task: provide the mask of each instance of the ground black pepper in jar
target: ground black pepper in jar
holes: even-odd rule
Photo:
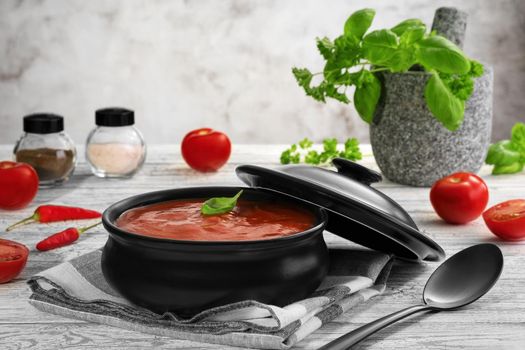
[[[23,121],[24,133],[18,141],[14,149],[14,157],[17,162],[22,162],[27,163],[34,167],[39,177],[39,183],[41,187],[46,187],[60,184],[67,180],[74,170],[76,162],[76,150],[73,142],[64,131],[64,118],[58,115],[46,113],[39,113],[25,116]]]

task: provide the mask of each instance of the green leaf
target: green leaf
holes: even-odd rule
[[[466,75],[454,75],[442,73],[439,73],[440,78],[449,90],[458,98],[463,101],[466,101],[471,95],[473,91],[474,87],[474,81],[470,76]]]
[[[343,74],[342,69],[343,66],[333,60],[328,60],[325,65],[323,70],[323,74],[326,82],[331,81],[333,81],[339,79],[342,75]]]
[[[517,122],[513,127],[511,133],[511,141],[513,146],[521,155],[522,161],[525,162],[525,123]]]
[[[331,153],[336,152],[338,142],[336,138],[327,138],[323,140],[323,147],[325,152],[329,152]]]
[[[305,156],[305,163],[309,164],[318,165],[320,164],[320,156],[318,152],[314,150],[310,150]]]
[[[322,56],[327,60],[331,59],[333,56],[333,51],[335,50],[335,46],[333,42],[331,42],[327,37],[321,38],[323,39],[316,38],[317,46],[318,49]]]
[[[399,48],[390,59],[388,63],[389,67],[392,72],[405,72],[416,63],[416,58],[415,54],[413,50],[409,48],[402,48],[404,49]]]
[[[398,47],[392,56],[385,64],[392,72],[404,72],[409,70],[409,68],[416,64],[416,50],[413,44],[423,38],[426,30],[425,26],[413,26],[405,29],[399,40],[399,45]]]
[[[359,62],[361,53],[361,49],[359,44],[359,40],[352,37],[348,37],[343,35],[338,37],[334,41],[335,49],[333,57],[331,64],[339,68],[348,68],[353,66]]]
[[[336,138],[327,138],[323,140],[323,151],[319,156],[320,163],[327,163],[333,158],[338,156],[338,153],[337,148],[338,142]]]
[[[428,107],[434,116],[448,129],[453,131],[458,129],[463,120],[464,114],[464,102],[457,98],[446,86],[440,78],[438,74],[434,72],[427,82],[424,94]]]
[[[418,62],[430,70],[434,69],[444,73],[455,74],[464,74],[470,72],[470,61],[457,46],[442,36],[437,35],[424,38],[417,43],[418,48],[417,53]]]
[[[339,157],[354,161],[362,159],[362,154],[359,148],[359,143],[357,139],[355,138],[348,138],[345,143],[344,146],[344,150],[339,153]]]
[[[356,85],[361,75],[361,74],[360,70],[359,72],[355,72],[349,73],[351,72],[345,72],[335,79],[334,80],[334,84],[343,85],[345,86]]]
[[[520,172],[523,170],[525,163],[525,123],[516,123],[513,127],[511,133],[511,140],[503,140],[491,145],[488,151],[487,157],[485,161],[487,164],[494,165],[492,172],[494,175],[505,174],[510,174]]]
[[[323,81],[319,86],[315,87],[310,86],[313,76],[313,75],[308,69],[302,68],[301,69],[297,68],[293,68],[292,71],[298,83],[305,91],[306,95],[310,96],[319,101],[325,102],[325,91],[327,83]]]
[[[424,25],[422,26],[413,26],[406,29],[400,36],[400,45],[403,46],[407,47],[411,45],[416,42],[420,41],[424,36],[426,31],[426,27]]]
[[[470,60],[471,68],[469,74],[473,77],[480,77],[482,76],[484,72],[484,68],[482,64],[475,60]]]
[[[299,141],[299,146],[301,149],[305,149],[310,148],[313,144],[313,142],[307,138],[302,139],[304,140]]]
[[[298,148],[296,144],[292,144],[290,148],[283,151],[280,157],[280,160],[281,164],[288,164],[293,163],[291,164],[296,164],[300,162],[300,153],[298,152]]]
[[[374,74],[367,71],[362,71],[365,77],[362,82],[362,84],[357,86],[354,95],[354,104],[357,111],[362,119],[367,123],[371,123],[374,115],[375,110],[381,94],[381,83]]]
[[[241,195],[243,191],[241,189],[235,196],[231,197],[217,197],[209,199],[205,201],[201,208],[201,213],[205,215],[218,215],[223,214],[229,212],[235,208],[238,199]]]
[[[486,159],[486,163],[491,165],[506,166],[521,162],[520,161],[520,153],[513,145],[510,140],[503,140],[490,145]]]
[[[289,164],[291,161],[291,151],[288,149],[281,153],[280,159],[280,163],[283,164]]]
[[[309,89],[305,89],[305,91],[307,95],[312,97],[316,100],[325,103],[326,101],[325,97],[326,95],[326,87],[328,83],[324,81],[316,87],[310,87]]]
[[[394,55],[399,44],[397,35],[387,29],[373,31],[365,36],[362,43],[364,57],[370,61],[373,65],[388,65],[390,59]]]
[[[426,27],[425,25],[421,20],[417,19],[408,19],[401,22],[392,28],[391,29],[392,32],[399,36],[402,36],[408,28],[415,27],[423,27],[426,31]]]
[[[492,173],[493,175],[510,174],[517,173],[522,171],[524,167],[524,164],[520,162],[516,162],[509,165],[497,165],[493,167]]]
[[[372,9],[362,9],[355,12],[349,17],[345,23],[344,28],[344,35],[348,37],[353,37],[359,39],[361,39],[366,32],[370,26],[373,20],[376,12]]]
[[[312,73],[307,69],[305,68],[298,68],[294,67],[293,69],[292,67],[292,72],[296,79],[299,85],[304,88],[309,88],[313,77]]]
[[[440,77],[449,90],[459,99],[465,101],[471,96],[474,89],[474,78],[481,76],[483,73],[484,67],[478,62],[470,59],[470,64],[471,68],[469,72],[465,74],[453,74],[439,73]]]
[[[327,84],[326,87],[325,92],[325,96],[328,97],[335,99],[341,102],[346,104],[350,102],[350,101],[344,92],[339,92],[337,87],[335,85],[331,84]]]

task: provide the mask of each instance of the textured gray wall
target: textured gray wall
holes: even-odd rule
[[[93,124],[93,110],[101,106],[121,105],[136,109],[139,126],[149,143],[177,143],[188,129],[206,125],[227,131],[235,142],[293,142],[305,136],[318,140],[329,136],[344,137],[355,136],[368,141],[368,126],[358,118],[353,107],[333,102],[324,105],[307,98],[297,86],[290,72],[292,65],[320,67],[321,62],[314,43],[316,35],[334,37],[340,33],[346,16],[363,6],[377,9],[374,28],[391,26],[405,18],[418,17],[430,25],[435,7],[456,5],[469,13],[465,50],[472,57],[493,65],[495,69],[494,138],[506,137],[514,122],[525,119],[525,0],[440,1],[402,0],[397,1],[289,0],[258,1],[252,0],[153,1],[79,0],[1,0],[0,8],[0,143],[14,143],[21,131],[21,116],[36,111],[53,111],[66,116],[66,129],[76,142],[82,143]]]

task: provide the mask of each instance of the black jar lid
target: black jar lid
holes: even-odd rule
[[[48,113],[36,113],[28,115],[23,118],[23,128],[24,132],[30,133],[41,134],[47,134],[60,132],[64,130],[64,121],[62,116],[54,114]]]
[[[105,108],[96,110],[95,115],[95,119],[96,125],[101,126],[108,126],[113,127],[134,125],[134,111],[128,109],[116,107],[112,107],[110,108]]]
[[[423,260],[434,261],[441,260],[445,255],[443,249],[429,237],[420,231],[410,216],[400,205],[380,191],[370,186],[372,182],[382,181],[380,174],[356,163],[339,158],[332,161],[337,171],[306,165],[288,165],[272,169],[251,165],[244,165],[237,167],[236,172],[239,178],[248,185],[272,190],[327,209],[328,219],[326,230],[351,241],[372,249],[389,253],[405,259],[418,261]]]

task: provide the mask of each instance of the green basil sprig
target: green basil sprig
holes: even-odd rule
[[[376,30],[366,34],[375,15],[374,9],[362,9],[352,14],[347,20],[344,26],[344,34],[332,41],[328,38],[317,38],[317,47],[326,62],[322,72],[312,73],[307,68],[293,68],[292,71],[298,83],[304,90],[306,94],[321,102],[326,102],[326,98],[332,98],[344,103],[350,102],[346,89],[351,86],[355,87],[353,98],[355,107],[361,118],[369,124],[372,120],[381,92],[381,83],[376,74],[383,71],[396,72],[405,72],[418,65],[431,74],[426,86],[424,95],[430,111],[447,129],[456,130],[462,123],[466,101],[472,93],[474,84],[473,78],[482,76],[484,67],[479,63],[470,59],[454,44],[445,38],[434,33],[428,33],[425,24],[416,18],[403,21],[392,28]],[[311,84],[319,75],[323,79],[316,85]]]
[[[492,172],[493,175],[517,173],[523,171],[525,164],[525,123],[516,123],[513,127],[511,133],[511,140],[503,140],[491,145],[489,148],[486,163],[494,166]]]
[[[238,199],[244,190],[240,190],[235,196],[231,197],[217,197],[206,200],[203,204],[201,208],[201,213],[204,215],[218,215],[223,214],[229,212],[235,208]]]

